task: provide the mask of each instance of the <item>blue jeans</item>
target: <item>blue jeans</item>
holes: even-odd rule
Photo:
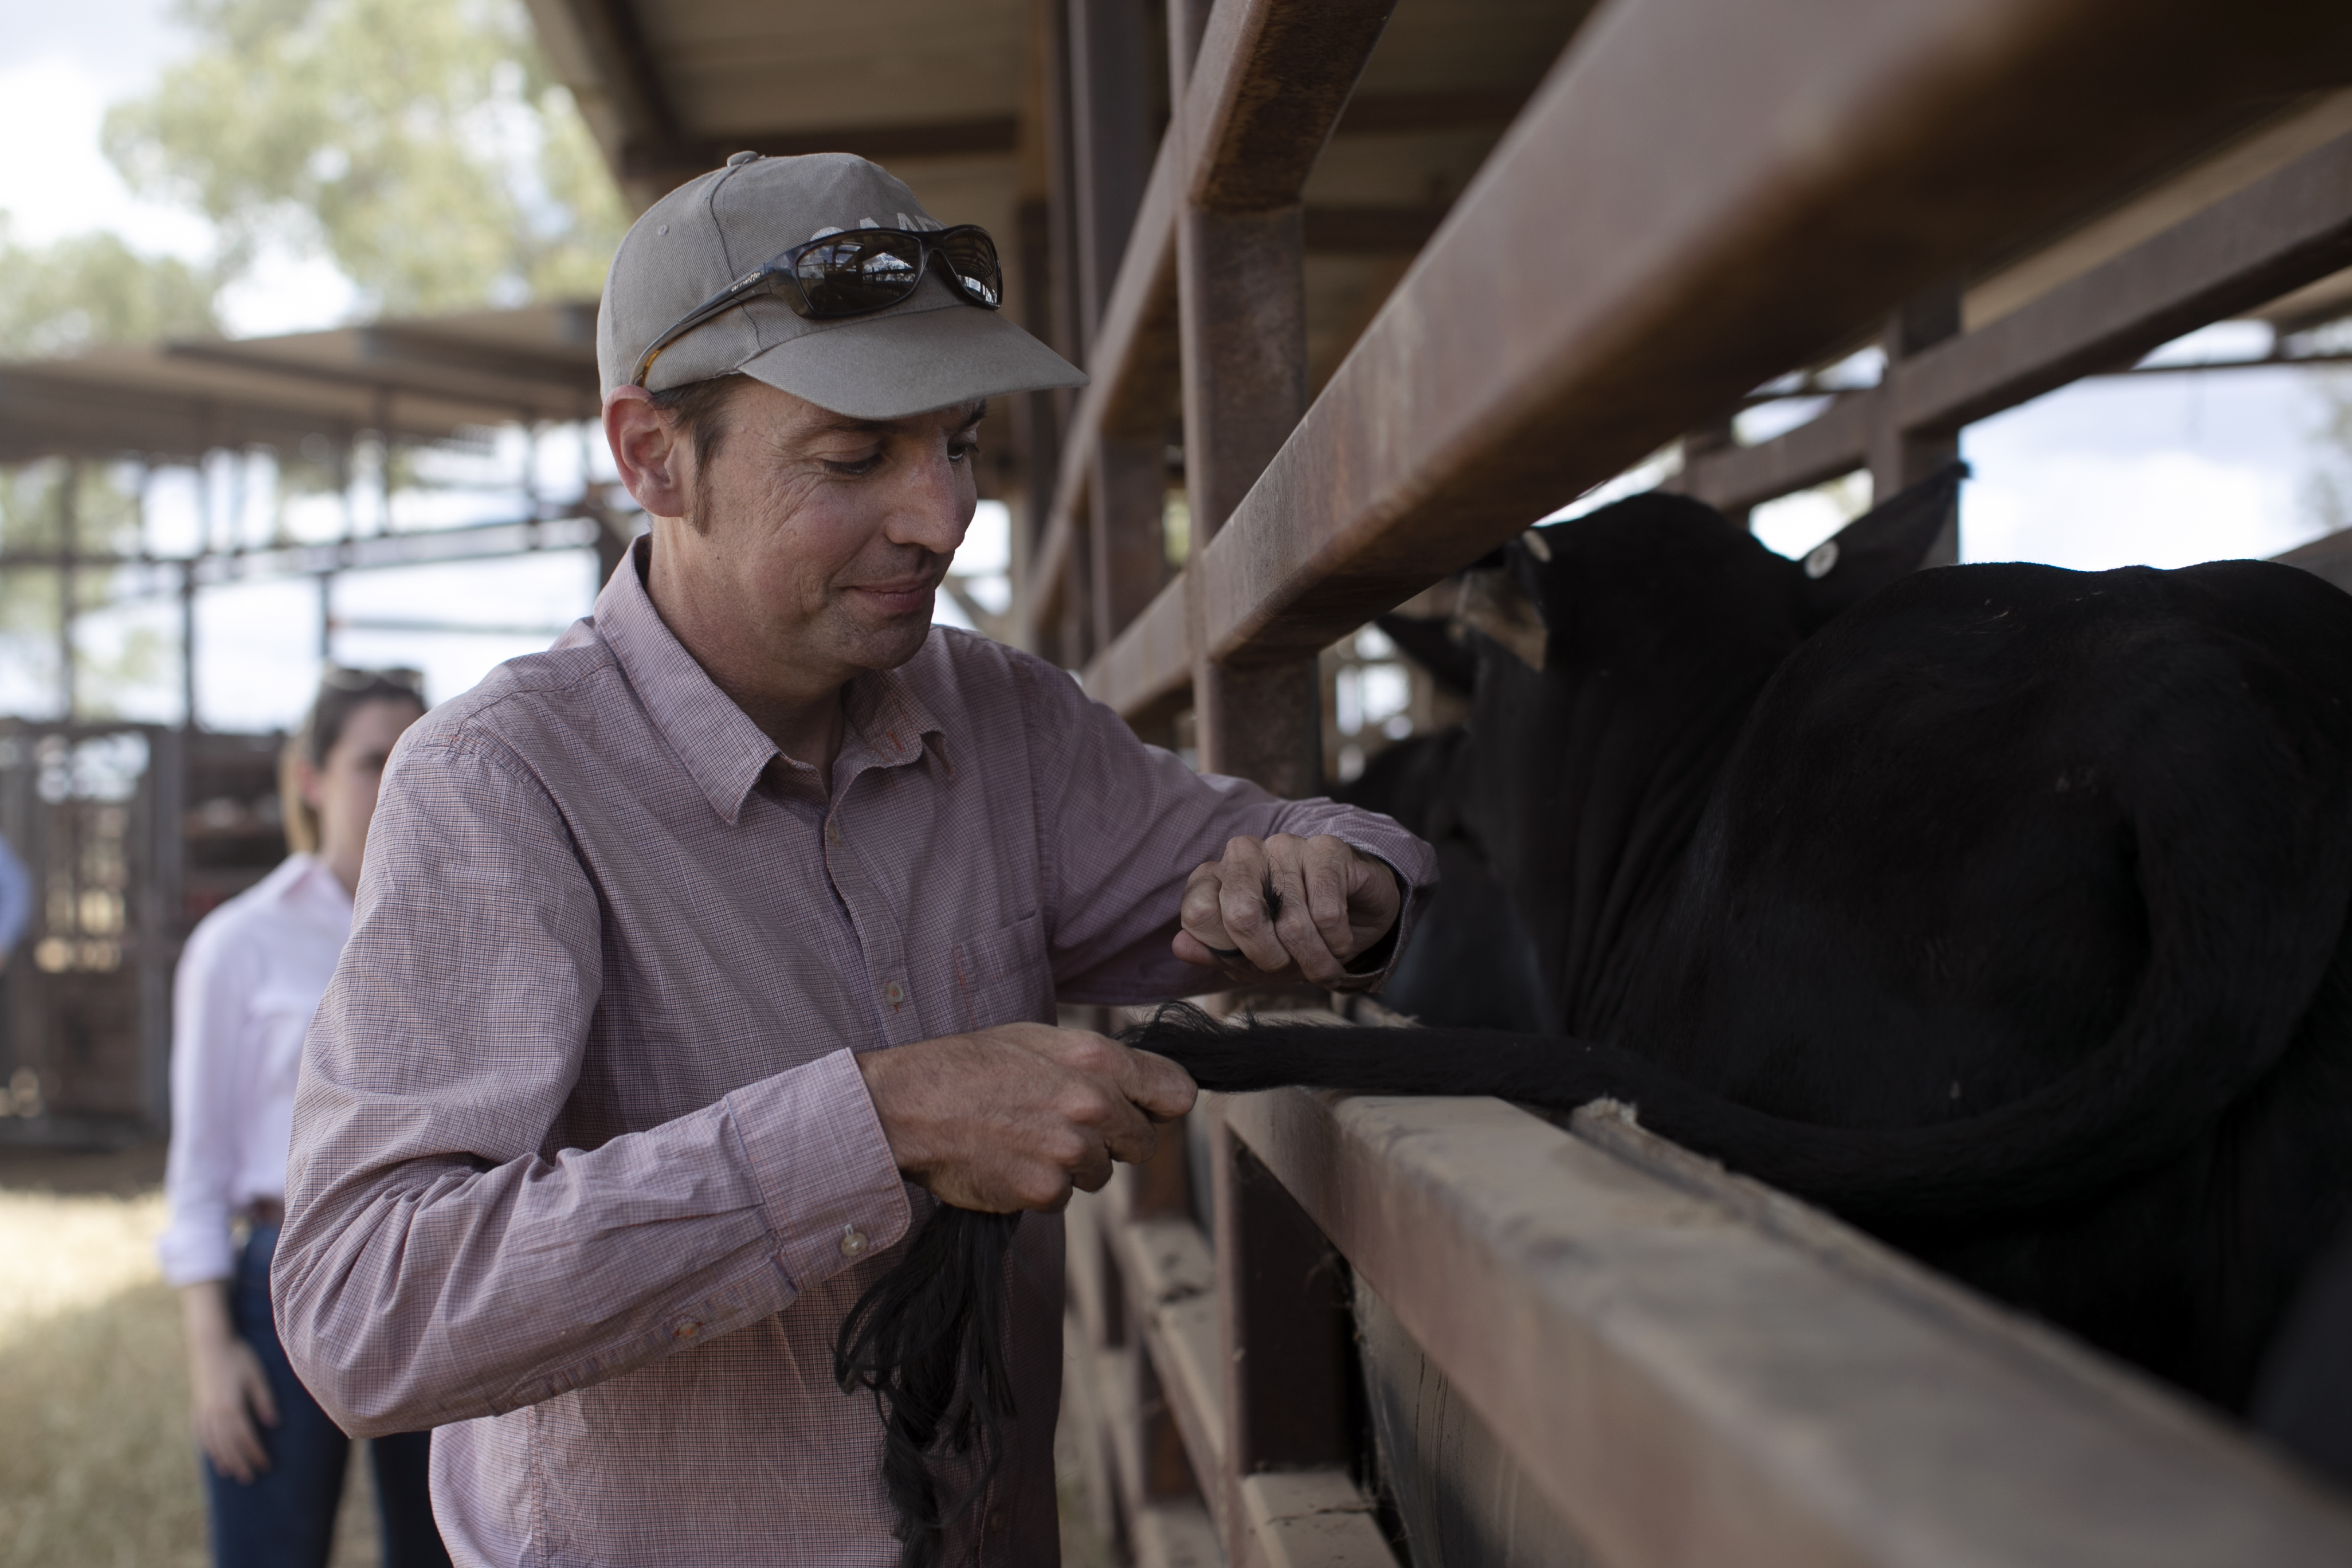
[[[268,1274],[278,1230],[257,1226],[241,1248],[229,1290],[230,1314],[236,1332],[254,1351],[268,1380],[280,1416],[275,1427],[255,1423],[270,1466],[247,1485],[217,1473],[206,1458],[202,1461],[208,1499],[213,1556],[216,1568],[324,1568],[328,1564],[351,1443],[299,1382],[280,1345],[271,1311]],[[428,1433],[420,1432],[372,1440],[383,1568],[449,1568],[450,1561],[432,1519],[427,1487]]]

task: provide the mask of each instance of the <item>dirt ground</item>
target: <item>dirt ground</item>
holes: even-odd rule
[[[176,1299],[159,1275],[152,1246],[162,1221],[160,1147],[99,1155],[36,1153],[0,1149],[0,1564],[7,1568],[202,1568],[208,1561],[196,1456],[187,1420],[187,1388]],[[340,1524],[334,1568],[374,1568],[378,1561],[363,1464],[354,1464]]]
[[[152,1245],[163,1221],[161,1147],[103,1154],[50,1154],[0,1148],[0,1568],[205,1568],[208,1559],[196,1454],[187,1424],[187,1386],[177,1300],[159,1274]],[[379,1568],[367,1465],[355,1454],[340,1520],[332,1568]],[[1106,1568],[1110,1559],[1086,1524],[1074,1470],[1064,1475],[1064,1568]]]

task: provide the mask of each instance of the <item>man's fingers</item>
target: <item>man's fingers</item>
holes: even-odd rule
[[[1353,956],[1354,942],[1349,912],[1349,888],[1357,855],[1345,842],[1330,836],[1320,836],[1309,841],[1305,875],[1308,902],[1315,925],[1336,961]]]
[[[1125,1097],[1143,1112],[1160,1121],[1172,1121],[1188,1113],[1197,1099],[1198,1088],[1187,1071],[1174,1061],[1154,1053],[1130,1049],[1119,1087]]]
[[[1234,947],[1261,971],[1276,972],[1288,967],[1291,961],[1278,932],[1269,907],[1281,895],[1278,888],[1270,895],[1268,889],[1273,886],[1263,852],[1244,857],[1229,856],[1220,868],[1219,914]]]
[[[1149,1158],[1156,1142],[1156,1131],[1148,1117],[1120,1091],[1116,1079],[1101,1089],[1102,1102],[1090,1115],[1075,1121],[1089,1133],[1088,1144],[1099,1146],[1111,1159],[1129,1163],[1140,1163]]]
[[[1278,910],[1275,929],[1286,952],[1308,980],[1327,984],[1339,976],[1340,965],[1318,927],[1305,874],[1305,842],[1288,835],[1269,841],[1270,882],[1277,897],[1267,900]]]
[[[1109,1152],[1101,1142],[1090,1141],[1090,1150],[1070,1170],[1071,1183],[1076,1188],[1091,1193],[1100,1191],[1108,1183],[1112,1173],[1113,1162]]]
[[[1239,955],[1224,928],[1221,911],[1221,879],[1219,864],[1212,862],[1197,867],[1189,879],[1180,907],[1180,938],[1190,937],[1194,944],[1213,959],[1232,959]],[[1189,962],[1202,962],[1188,954],[1180,940],[1178,955]]]

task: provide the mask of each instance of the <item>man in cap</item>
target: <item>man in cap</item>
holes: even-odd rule
[[[1205,988],[1202,966],[1373,985],[1399,943],[1410,888],[1432,878],[1428,849],[1384,817],[1190,773],[1039,659],[929,622],[933,595],[975,509],[972,447],[987,396],[1082,383],[1082,375],[996,312],[1002,280],[986,235],[934,222],[903,184],[859,158],[740,156],[657,202],[631,229],[612,266],[598,328],[606,432],[625,483],[655,520],[582,623],[546,654],[514,660],[408,731],[385,774],[350,942],[307,1042],[273,1293],[289,1354],[327,1409],[355,1434],[433,1427],[436,1514],[460,1563],[883,1563],[896,1560],[875,1404],[835,1387],[830,1351],[843,1317],[934,1199],[1024,1216],[1013,1245],[1009,1355],[1017,1412],[996,1478],[950,1521],[950,1553],[991,1563],[1050,1563],[1056,1550],[1050,1448],[1060,1369],[1061,1205],[1152,1148],[1153,1125],[1189,1108],[1192,1086],[1174,1065],[1050,1023],[1060,1001],[1126,1004]]]

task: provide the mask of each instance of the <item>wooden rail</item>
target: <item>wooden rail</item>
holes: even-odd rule
[[[2125,1373],[1969,1295],[1812,1210],[1648,1136],[1612,1110],[1588,1108],[1567,1131],[1498,1101],[1353,1099],[1293,1090],[1229,1100],[1223,1122],[1286,1185],[1602,1563],[1622,1568],[1704,1563],[1949,1563],[2314,1564],[2352,1561],[2352,1510],[2343,1500]]]

